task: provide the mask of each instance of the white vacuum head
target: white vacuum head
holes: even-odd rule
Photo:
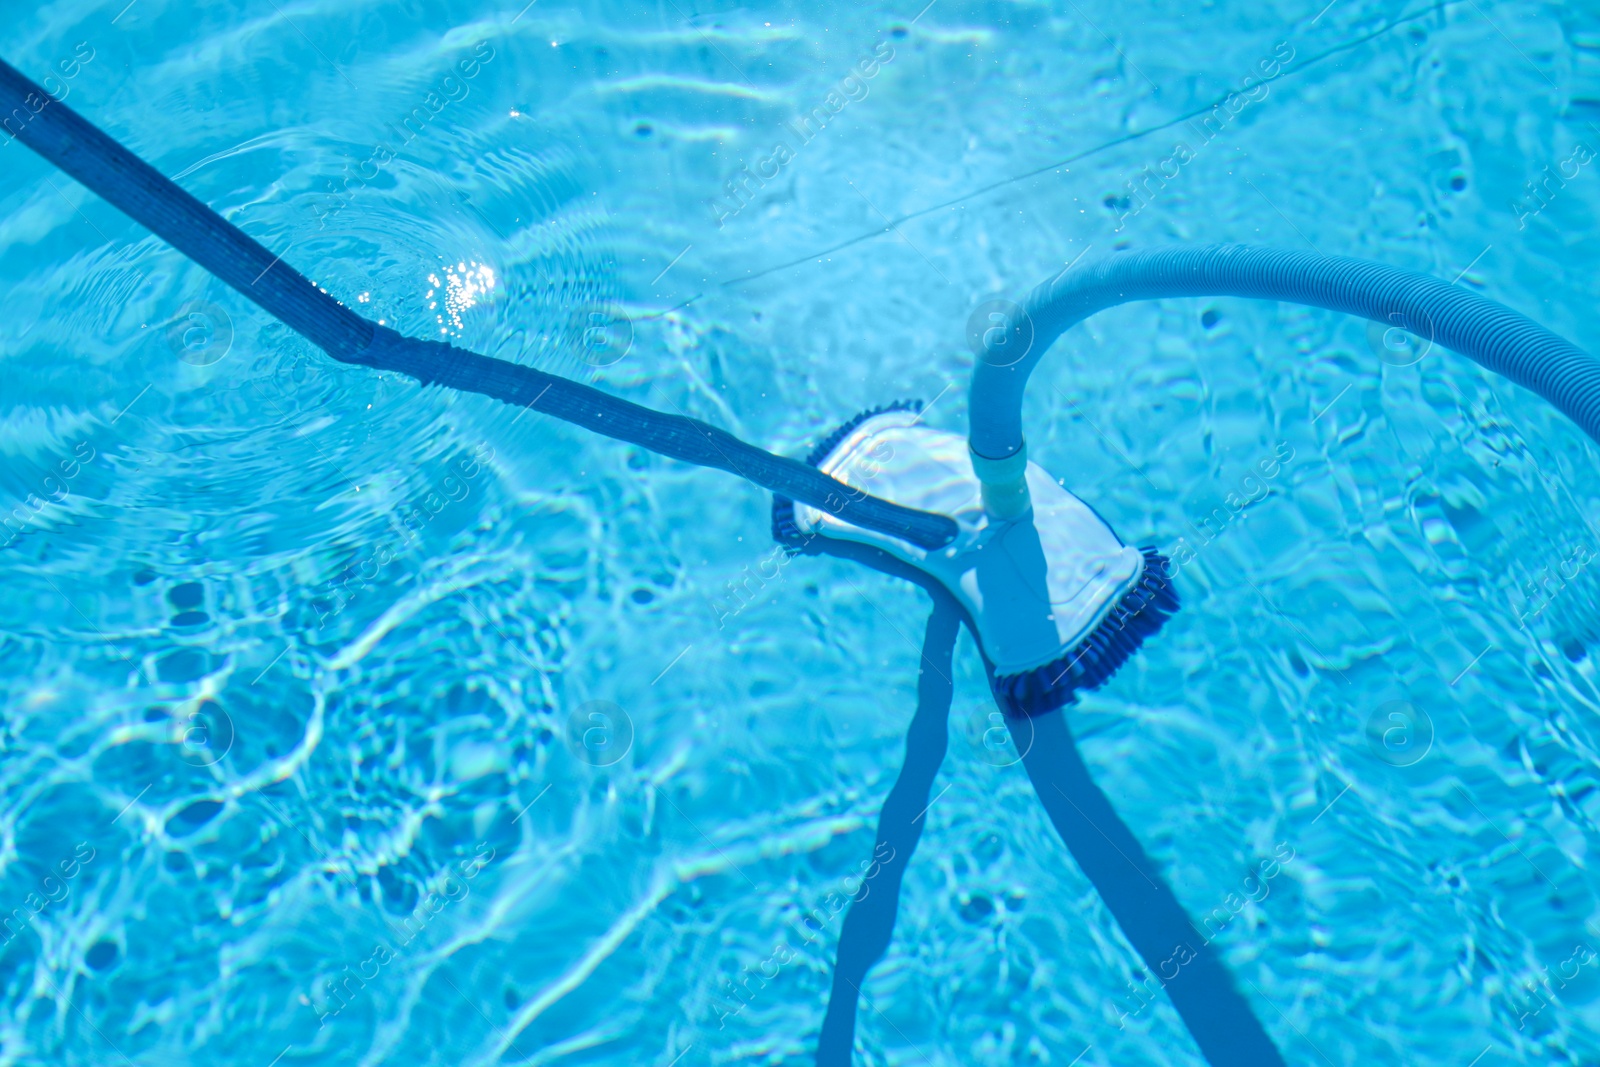
[[[1068,702],[1075,690],[1100,685],[1177,606],[1163,556],[1124,545],[1093,509],[1058,484],[1044,469],[1029,461],[1025,476],[1033,507],[1013,521],[1001,521],[986,512],[966,440],[956,435],[921,426],[914,410],[892,410],[866,416],[832,437],[814,462],[819,469],[853,488],[906,506],[947,515],[956,521],[961,531],[948,547],[928,550],[879,532],[854,526],[816,507],[781,500],[775,509],[775,535],[795,548],[812,549],[817,537],[858,543],[879,549],[936,579],[965,609],[1000,687],[1019,713],[1039,712]]]

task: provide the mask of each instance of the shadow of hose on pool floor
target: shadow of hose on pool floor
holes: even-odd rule
[[[1215,1067],[1282,1067],[1286,1063],[1247,1002],[1132,833],[1091,778],[1067,726],[1063,708],[1032,717],[1034,730],[1022,760],[1044,809],[1064,843],[1150,971],[1163,977],[1162,985],[1208,1063]],[[817,1048],[816,1067],[851,1067],[860,989],[870,968],[882,958],[891,940],[904,873],[922,833],[931,788],[947,750],[954,646],[964,615],[943,588],[917,580],[935,601],[922,648],[917,709],[907,733],[905,762],[880,814],[876,840],[894,849],[876,877],[852,901],[841,932],[831,993]],[[828,552],[918,580],[891,557],[857,546],[843,552]],[[1017,712],[1001,704],[1008,718]]]

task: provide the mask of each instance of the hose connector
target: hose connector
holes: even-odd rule
[[[1028,459],[1026,441],[1011,455],[1002,459],[992,459],[978,454],[969,447],[969,454],[974,472],[981,484],[981,496],[985,511],[991,518],[1001,521],[1013,521],[1022,517],[1032,507],[1026,480],[1026,471]]]

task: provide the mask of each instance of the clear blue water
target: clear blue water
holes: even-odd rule
[[[905,584],[834,560],[774,556],[765,492],[530,414],[337,365],[15,143],[0,148],[2,500],[28,523],[0,554],[0,911],[0,1062],[22,1064],[809,1064],[826,1000],[841,917],[812,944],[793,933],[802,911],[828,908],[873,849],[873,823],[901,760],[928,598]],[[1359,256],[1458,280],[1594,350],[1597,298],[1600,120],[1600,9],[1593,4],[1457,2],[1396,26],[1423,3],[990,4],[757,6],[380,3],[10,2],[2,52],[321,285],[390,325],[553,370],[794,455],[855,411],[906,396],[934,401],[929,423],[963,432],[967,313],[988,296],[1017,295],[1081,255],[1183,242],[1242,241]],[[1068,713],[1092,771],[1193,915],[1226,915],[1215,944],[1290,1063],[1589,1063],[1600,1057],[1600,841],[1596,446],[1542,401],[1446,351],[1399,357],[1361,323],[1285,305],[1216,300],[1132,305],[1100,315],[1062,340],[1035,376],[1026,417],[1031,451],[1134,542],[1170,546],[1238,493],[1259,495],[1179,575],[1185,608],[1127,669]],[[888,954],[864,986],[858,1064],[1200,1064],[1201,1056],[1164,997],[1136,1011],[1141,962],[1055,836],[1021,770],[983,747],[989,701],[974,645],[962,637],[949,752]],[[1283,72],[1206,142],[1178,127],[1130,138],[1215,102],[1286,53]],[[1434,735],[1415,763],[1378,743],[1396,706]],[[773,174],[738,212],[725,187],[743,164]],[[806,141],[789,125],[833,94],[843,107]],[[786,949],[784,963],[739,1013],[735,989]],[[1264,899],[1246,902],[1248,874],[1287,854]],[[1126,186],[1161,165],[1178,175],[1136,203]]]

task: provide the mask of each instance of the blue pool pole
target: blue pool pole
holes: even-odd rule
[[[364,319],[316,287],[272,253],[0,59],[0,129],[45,158],[340,362],[396,371],[422,382],[476,393],[535,410],[685,462],[731,472],[772,491],[805,502],[862,527],[879,530],[926,548],[939,548],[953,540],[958,529],[950,518],[910,509],[862,493],[805,464],[764,451],[704,422],[644,408],[568,379],[432,341],[414,340]]]
[[[1002,460],[1022,449],[1021,407],[1028,376],[1058,336],[1096,311],[1134,300],[1203,296],[1236,296],[1290,302],[1351,314],[1405,330],[1424,340],[1467,356],[1493,372],[1534,391],[1552,403],[1595,441],[1600,441],[1600,361],[1522,315],[1465,288],[1422,274],[1350,258],[1230,245],[1117,253],[1037,286],[1013,318],[1031,327],[1031,346],[1024,357],[1013,362],[992,352],[976,366],[969,397],[970,445],[975,455]],[[995,338],[1015,336],[995,330]]]

